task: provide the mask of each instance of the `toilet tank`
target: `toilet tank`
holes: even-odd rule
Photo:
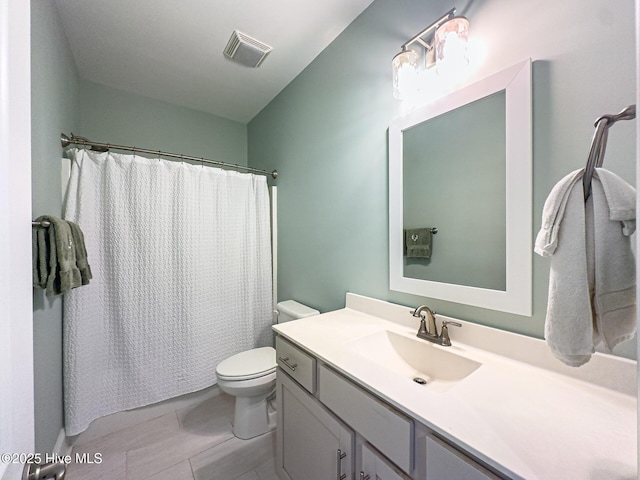
[[[293,300],[288,300],[277,303],[278,319],[278,323],[282,323],[315,315],[318,315],[320,312],[307,306]]]

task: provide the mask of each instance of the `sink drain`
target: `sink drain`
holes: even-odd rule
[[[422,385],[426,385],[427,383],[428,382],[424,379],[420,377],[417,377],[413,378],[413,381],[418,384]]]

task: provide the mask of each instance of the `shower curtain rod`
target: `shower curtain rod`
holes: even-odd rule
[[[153,150],[142,148],[125,146],[91,141],[83,137],[75,136],[72,132],[70,136],[62,133],[61,138],[62,147],[65,148],[72,144],[88,147],[92,150],[100,152],[104,152],[110,149],[114,149],[126,151],[156,155],[164,157],[177,158],[185,160],[191,160],[203,163],[231,168],[238,169],[260,174],[269,175],[273,178],[277,178],[278,174],[277,170],[270,171],[245,166],[218,161],[197,157],[187,155],[163,152],[159,150]]]

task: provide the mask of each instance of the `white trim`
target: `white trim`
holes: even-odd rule
[[[278,240],[277,235],[278,231],[277,202],[277,186],[271,186],[271,223],[272,245],[272,272],[273,312],[273,317],[272,324],[278,324],[278,312],[276,307],[278,302],[277,286],[278,272]]]
[[[532,315],[532,135],[531,60],[529,59],[453,93],[445,98],[393,120],[389,127],[389,229],[390,289],[403,292],[527,316]],[[506,291],[502,291],[416,279],[403,276],[403,197],[402,186],[403,166],[402,143],[403,131],[416,124],[505,89],[506,93],[506,263]]]
[[[23,0],[3,0],[0,4],[0,223],[0,302],[0,403],[0,453],[30,453],[34,450],[33,325],[31,262],[31,139],[30,3]],[[0,476],[6,480],[19,479],[23,465],[0,463]]]
[[[62,428],[59,433],[54,446],[52,453],[59,456],[63,456],[70,455],[72,451],[73,445],[68,439],[65,432],[64,428]]]
[[[636,189],[640,189],[640,120],[636,120],[635,124],[636,132]],[[636,52],[640,52],[640,0],[636,0],[635,5],[635,24],[636,46]],[[636,105],[640,105],[640,62],[636,53]],[[636,234],[636,279],[640,278],[640,235]],[[640,288],[636,288],[636,322],[640,325],[640,309],[637,307],[640,306]],[[638,361],[636,381],[636,389],[638,398],[640,398],[640,363]],[[637,426],[637,438],[640,439],[640,402],[638,405]],[[636,195],[636,212],[640,212],[640,196]],[[637,348],[636,352],[640,352],[640,334],[636,332]],[[640,466],[640,442],[637,442],[637,462]]]

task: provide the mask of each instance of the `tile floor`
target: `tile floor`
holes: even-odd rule
[[[238,440],[232,433],[231,422],[233,418],[234,398],[220,392],[189,407],[178,409],[136,425],[130,426],[103,436],[77,442],[71,455],[87,453],[91,459],[95,453],[102,453],[102,464],[72,463],[68,465],[65,480],[143,480],[147,479],[164,480],[278,480],[274,467],[275,431],[249,440]]]

